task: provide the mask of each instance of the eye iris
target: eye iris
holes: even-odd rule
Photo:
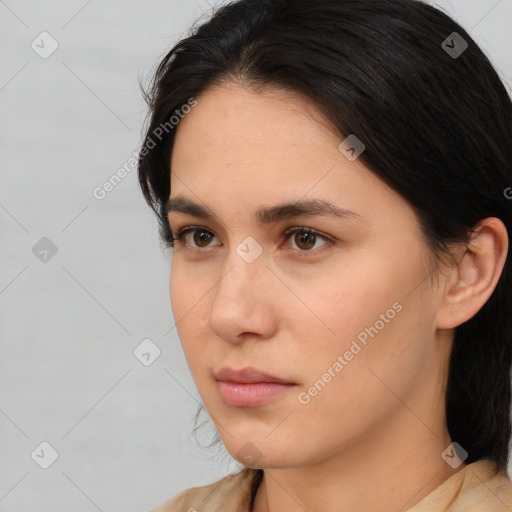
[[[295,241],[298,247],[304,250],[311,249],[314,245],[316,241],[316,235],[313,233],[302,231],[295,233]],[[193,237],[194,244],[198,247],[206,247],[210,243],[212,238],[212,234],[206,231],[196,230],[193,233]]]
[[[200,231],[198,230],[194,232],[193,237],[194,243],[199,247],[204,247],[208,245],[208,244],[211,240],[211,234],[205,231]]]
[[[297,232],[295,235],[295,243],[296,241],[298,247],[302,249],[309,249],[314,246],[316,238],[314,234],[305,232]],[[303,244],[305,245],[300,245]]]

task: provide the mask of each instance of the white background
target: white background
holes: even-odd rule
[[[215,453],[198,447],[191,433],[198,397],[176,335],[168,293],[169,258],[159,244],[156,221],[141,197],[135,169],[102,201],[93,198],[92,189],[101,185],[138,150],[145,108],[137,80],[148,76],[160,59],[198,17],[211,9],[204,0],[88,0],[48,1],[0,0],[0,285],[0,511],[142,512],[158,505],[186,487],[212,482],[230,471],[229,458],[214,459]],[[436,3],[453,15],[487,52],[508,84],[512,84],[512,0],[455,0]],[[146,368],[132,353],[136,346],[148,337],[161,349],[161,356]],[[45,471],[30,456],[43,440],[51,444],[60,456]],[[45,60],[30,47],[44,30],[58,42],[58,49]],[[45,236],[57,246],[57,253],[45,264],[32,253],[33,246]],[[49,448],[35,450],[36,461],[49,460]],[[212,433],[212,423],[204,431]]]

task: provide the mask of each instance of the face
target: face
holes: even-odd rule
[[[170,296],[178,334],[198,391],[229,453],[239,461],[254,467],[287,467],[314,463],[341,453],[371,445],[385,426],[400,423],[404,429],[419,416],[428,420],[440,397],[433,397],[439,377],[436,373],[439,357],[435,343],[435,317],[439,302],[428,283],[432,265],[416,216],[407,202],[364,166],[360,159],[349,160],[338,147],[343,140],[308,100],[285,90],[252,91],[237,84],[226,83],[210,88],[197,99],[197,106],[179,123],[171,163],[171,199],[182,198],[207,210],[185,208],[186,202],[174,202],[168,218],[174,235],[187,226],[192,229],[175,242],[170,277]],[[218,374],[224,368],[253,371],[243,375]],[[254,370],[275,377],[271,379],[257,374]],[[295,207],[275,208],[294,203]],[[316,204],[316,212],[306,211]]]

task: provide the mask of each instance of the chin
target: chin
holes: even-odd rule
[[[238,443],[234,443],[232,437],[229,442],[224,445],[231,456],[241,464],[247,467],[258,469],[271,468],[280,468],[293,466],[302,464],[297,457],[297,453],[291,454],[291,447],[281,445],[279,450],[275,445],[264,439],[265,435],[262,435],[263,441],[259,442],[254,436],[253,441],[249,441]]]

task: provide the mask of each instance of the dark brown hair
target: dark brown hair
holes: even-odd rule
[[[296,91],[309,97],[337,128],[341,137],[354,133],[367,147],[360,157],[367,167],[406,199],[417,214],[424,235],[434,255],[445,255],[451,242],[468,242],[473,228],[485,217],[501,218],[510,236],[512,224],[512,202],[504,192],[512,186],[512,103],[493,66],[464,29],[442,12],[418,0],[239,0],[218,9],[211,18],[174,46],[160,63],[147,94],[150,115],[143,148],[154,138],[155,131],[193,98],[198,98],[207,88],[224,80],[237,80],[256,88],[270,86]],[[510,436],[512,313],[512,276],[510,255],[493,295],[475,316],[456,328],[446,391],[447,423],[450,436],[468,452],[467,464],[488,457],[501,469],[507,466]],[[165,208],[170,192],[169,166],[176,129],[169,129],[153,148],[140,154],[139,179],[143,194],[159,219],[160,233],[169,246],[173,245]]]

